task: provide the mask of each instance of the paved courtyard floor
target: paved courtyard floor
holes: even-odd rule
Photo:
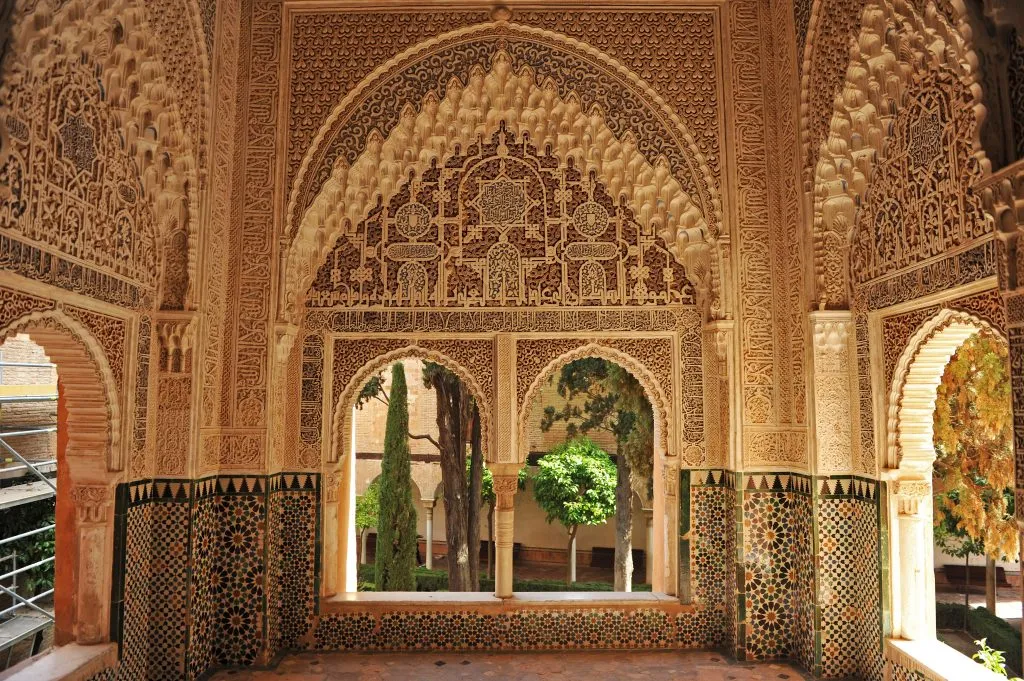
[[[735,663],[714,652],[651,651],[647,652],[612,651],[578,652],[547,651],[524,653],[471,653],[461,654],[405,653],[400,654],[304,653],[286,657],[275,669],[259,671],[250,670],[224,671],[214,676],[211,681],[384,681],[397,680],[437,681],[455,679],[483,679],[497,681],[566,681],[579,679],[585,681],[654,680],[707,681],[770,681],[783,680],[802,681],[810,678],[791,665],[775,663]]]

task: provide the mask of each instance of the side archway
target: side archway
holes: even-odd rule
[[[16,333],[25,333],[40,346],[57,366],[60,397],[58,403],[56,529],[54,602],[56,623],[55,638],[57,643],[99,643],[110,639],[111,582],[114,553],[113,503],[115,485],[120,481],[123,459],[120,432],[120,404],[115,382],[104,352],[90,332],[59,309],[29,313],[0,328],[0,343]]]
[[[932,478],[935,455],[933,422],[938,388],[947,364],[962,344],[972,335],[986,330],[1005,340],[1004,336],[982,319],[966,313],[943,309],[920,327],[909,342],[897,365],[888,397],[886,468],[891,487],[888,502],[888,517],[891,530],[890,551],[890,590],[893,607],[893,637],[913,640],[930,640],[936,637],[934,566],[932,531]]]

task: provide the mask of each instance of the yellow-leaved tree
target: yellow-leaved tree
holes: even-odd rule
[[[1005,343],[990,333],[982,332],[967,339],[946,366],[937,393],[934,427],[935,461],[933,478],[936,536],[946,550],[958,539],[963,550],[956,552],[964,557],[980,552],[986,556],[986,595],[988,608],[994,612],[995,598],[995,560],[1016,559],[1018,555],[1018,534],[1013,511],[1014,462],[1012,442],[1013,432],[1008,353]]]

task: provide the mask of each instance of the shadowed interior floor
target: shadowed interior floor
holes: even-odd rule
[[[321,654],[305,653],[288,656],[273,670],[222,671],[210,681],[364,681],[416,679],[420,681],[463,679],[513,680],[518,681],[583,679],[589,681],[610,681],[614,679],[705,681],[752,681],[803,680],[811,678],[790,665],[782,663],[737,663],[715,652],[693,651],[610,651],[576,652],[547,651],[543,652],[446,654],[426,653],[376,654]]]

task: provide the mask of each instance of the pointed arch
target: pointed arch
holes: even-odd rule
[[[698,289],[707,289],[713,310],[720,306],[720,257],[714,248],[721,224],[721,208],[712,174],[682,122],[657,94],[615,61],[576,40],[538,29],[499,22],[454,31],[405,51],[376,70],[337,106],[304,156],[291,188],[284,228],[285,238],[289,243],[281,285],[281,311],[288,320],[295,321],[301,312],[301,301],[319,265],[339,236],[354,228],[378,202],[386,202],[408,176],[425,169],[458,146],[472,145],[481,135],[490,135],[503,123],[518,136],[522,134],[563,161],[570,158],[587,170],[594,170],[613,196],[623,196],[641,224],[654,228],[687,270]],[[521,35],[581,51],[598,67],[621,81],[631,96],[639,96],[653,117],[652,124],[664,127],[661,143],[678,161],[673,164],[664,153],[651,157],[640,152],[647,142],[631,130],[622,129],[620,112],[607,112],[597,104],[585,108],[578,93],[560,91],[556,82],[525,65],[516,71],[513,58],[503,49],[496,50],[488,65],[478,64],[460,78],[451,78],[418,100],[400,103],[398,122],[385,133],[374,129],[360,139],[361,151],[346,156],[334,150],[333,160],[327,160],[343,124],[361,102],[372,96],[382,81],[415,63],[430,49],[456,41]],[[347,131],[346,144],[356,132]]]

